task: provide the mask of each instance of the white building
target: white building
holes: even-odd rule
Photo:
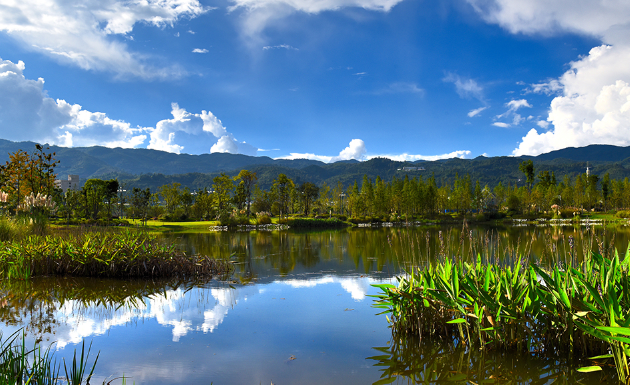
[[[58,188],[62,189],[62,190],[64,194],[70,189],[74,190],[78,190],[79,188],[79,175],[68,175],[68,180],[58,180],[60,179],[55,180],[55,186]]]

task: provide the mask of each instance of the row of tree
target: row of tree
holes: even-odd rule
[[[374,180],[364,176],[360,184],[357,180],[351,186],[343,186],[341,182],[331,187],[325,183],[320,186],[307,182],[297,185],[284,174],[279,174],[269,189],[265,190],[257,186],[257,174],[244,169],[234,178],[225,174],[215,177],[211,186],[195,191],[176,183],[161,186],[154,192],[120,184],[117,180],[88,179],[80,190],[69,190],[65,195],[54,187],[54,168],[58,162],[39,145],[33,155],[20,150],[10,156],[10,161],[0,167],[0,181],[6,207],[17,213],[26,196],[39,194],[55,201],[55,213],[60,216],[92,219],[118,217],[146,218],[155,217],[172,220],[191,219],[225,219],[229,217],[250,217],[254,212],[283,217],[294,214],[329,216],[339,214],[354,217],[377,217],[382,218],[428,216],[451,211],[464,213],[508,211],[517,212],[552,212],[600,209],[601,210],[630,208],[630,183],[627,178],[623,180],[612,180],[607,173],[601,180],[597,175],[583,174],[573,179],[566,175],[560,182],[550,171],[540,171],[536,177],[533,161],[529,160],[519,166],[524,175],[524,182],[505,185],[500,183],[492,187],[472,181],[469,175],[462,177],[456,175],[452,183],[444,182],[438,185],[434,177],[396,178],[386,182],[379,177]]]

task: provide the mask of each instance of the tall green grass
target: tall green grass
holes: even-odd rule
[[[85,344],[82,345],[80,356],[75,349],[72,363],[67,365],[64,359],[63,364],[65,377],[60,374],[62,365],[57,363],[50,346],[44,350],[37,342],[30,351],[26,346],[26,339],[23,331],[17,331],[4,340],[0,333],[0,385],[24,385],[29,384],[46,385],[63,384],[74,385],[89,384],[98,360],[98,354],[92,365],[89,364],[90,346],[86,353]]]
[[[88,231],[63,235],[48,235],[44,236],[30,235],[19,241],[6,241],[0,243],[0,278],[23,279],[33,276],[56,275],[91,276],[122,278],[141,277],[177,277],[191,279],[229,273],[230,265],[226,262],[206,256],[192,256],[176,250],[174,246],[160,244],[154,236],[130,230],[120,231]]]
[[[588,251],[579,263],[571,253],[553,266],[543,266],[526,255],[508,261],[496,259],[492,261],[478,253],[476,260],[466,262],[447,257],[428,262],[424,267],[410,269],[409,273],[399,279],[398,285],[376,285],[384,293],[377,295],[375,305],[389,315],[394,334],[407,333],[424,337],[441,339],[473,349],[488,349],[536,353],[549,353],[583,357],[595,356],[596,360],[613,359],[621,382],[630,382],[630,284],[628,277],[630,265],[630,246],[622,260],[616,251],[610,258]],[[592,371],[602,369],[599,364],[581,370]]]

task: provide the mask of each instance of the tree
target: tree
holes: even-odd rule
[[[132,195],[131,204],[133,209],[134,217],[139,217],[144,224],[146,224],[149,209],[152,195],[149,188],[147,188],[144,190],[134,187],[132,191]]]
[[[165,207],[168,214],[173,214],[175,210],[178,206],[180,204],[181,194],[180,188],[181,184],[174,181],[171,185],[165,185],[161,186],[158,190],[158,194],[160,198],[164,201]]]
[[[229,210],[229,204],[233,190],[233,180],[229,176],[222,172],[221,175],[213,178],[213,187],[215,199],[214,201],[216,205],[218,216],[226,215]]]
[[[519,165],[519,170],[525,174],[526,180],[527,185],[530,192],[534,182],[534,167],[533,162],[530,158],[530,160],[524,161]]]
[[[257,180],[257,176],[255,172],[251,172],[247,170],[241,170],[237,177],[235,177],[235,181],[236,180],[240,179],[242,185],[243,184],[245,198],[246,198],[247,213],[247,217],[250,218],[250,207],[252,192],[252,188]]]
[[[280,217],[288,214],[288,210],[292,192],[294,189],[294,185],[293,181],[284,174],[279,174],[277,180],[274,180],[272,188],[275,197],[279,207],[280,213]]]
[[[302,200],[304,211],[304,215],[308,215],[310,208],[315,200],[317,199],[319,192],[319,188],[311,182],[304,182],[299,188],[300,196]]]

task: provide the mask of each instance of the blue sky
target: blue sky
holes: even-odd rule
[[[630,146],[630,3],[626,1],[460,0],[433,1],[405,0],[141,0],[135,1],[95,0],[73,1],[0,0],[0,138],[18,141],[29,140],[67,146],[144,147],[180,153],[228,152],[262,156],[319,159],[327,162],[344,159],[365,160],[378,155],[407,160],[530,154],[534,155],[566,147],[597,143]]]

